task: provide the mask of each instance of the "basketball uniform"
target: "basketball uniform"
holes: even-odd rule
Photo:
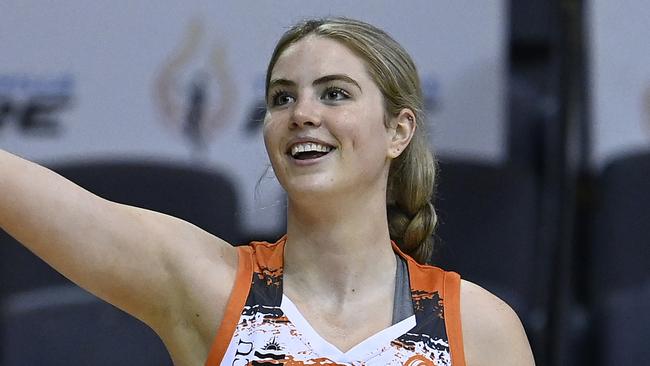
[[[456,273],[444,271],[438,268],[419,264],[404,254],[393,243],[393,250],[407,262],[413,311],[412,315],[373,335],[346,352],[342,352],[317,334],[282,290],[283,262],[283,251],[287,236],[274,243],[254,242],[247,246],[238,247],[239,265],[235,285],[223,319],[209,354],[206,366],[226,365],[231,366],[291,365],[408,366],[465,366],[460,318],[460,278]]]

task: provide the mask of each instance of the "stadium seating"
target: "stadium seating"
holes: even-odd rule
[[[547,278],[549,277],[548,254],[540,250],[538,231],[539,185],[532,171],[519,167],[441,157],[435,205],[439,218],[433,263],[443,268],[461,273],[464,278],[476,283],[489,290],[510,304],[521,317],[534,344],[541,344],[546,321],[549,291]]]

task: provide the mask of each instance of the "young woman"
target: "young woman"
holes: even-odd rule
[[[151,325],[165,343],[176,365],[252,365],[257,364],[518,366],[535,364],[521,324],[511,308],[487,291],[448,272],[424,264],[431,254],[431,234],[437,220],[430,199],[433,189],[434,163],[423,136],[422,98],[416,68],[407,53],[385,33],[366,23],[342,18],[310,20],[291,28],[278,43],[267,71],[267,111],[264,123],[265,144],[276,175],[288,194],[287,235],[274,244],[256,242],[238,249],[186,222],[154,212],[109,202],[88,192],[47,169],[0,151],[0,226],[66,276],[93,293]]]

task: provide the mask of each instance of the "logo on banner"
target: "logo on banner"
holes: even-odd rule
[[[14,129],[19,135],[49,137],[58,136],[63,127],[60,118],[60,113],[69,108],[73,99],[74,85],[74,78],[71,74],[38,75],[26,73],[17,73],[15,74],[0,74],[0,137],[6,129]]]
[[[173,130],[185,137],[192,147],[195,153],[202,153],[217,133],[229,120],[235,92],[235,86],[227,66],[225,45],[217,40],[206,46],[204,42],[206,38],[203,23],[194,20],[188,27],[182,41],[163,65],[155,80],[154,98],[164,123]]]

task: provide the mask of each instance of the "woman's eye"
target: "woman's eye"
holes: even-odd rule
[[[323,97],[326,100],[334,101],[347,99],[349,98],[349,94],[344,90],[340,88],[332,87],[326,90]]]
[[[292,102],[295,99],[288,93],[283,91],[279,91],[275,93],[274,93],[271,98],[271,105],[274,106],[282,106]]]

